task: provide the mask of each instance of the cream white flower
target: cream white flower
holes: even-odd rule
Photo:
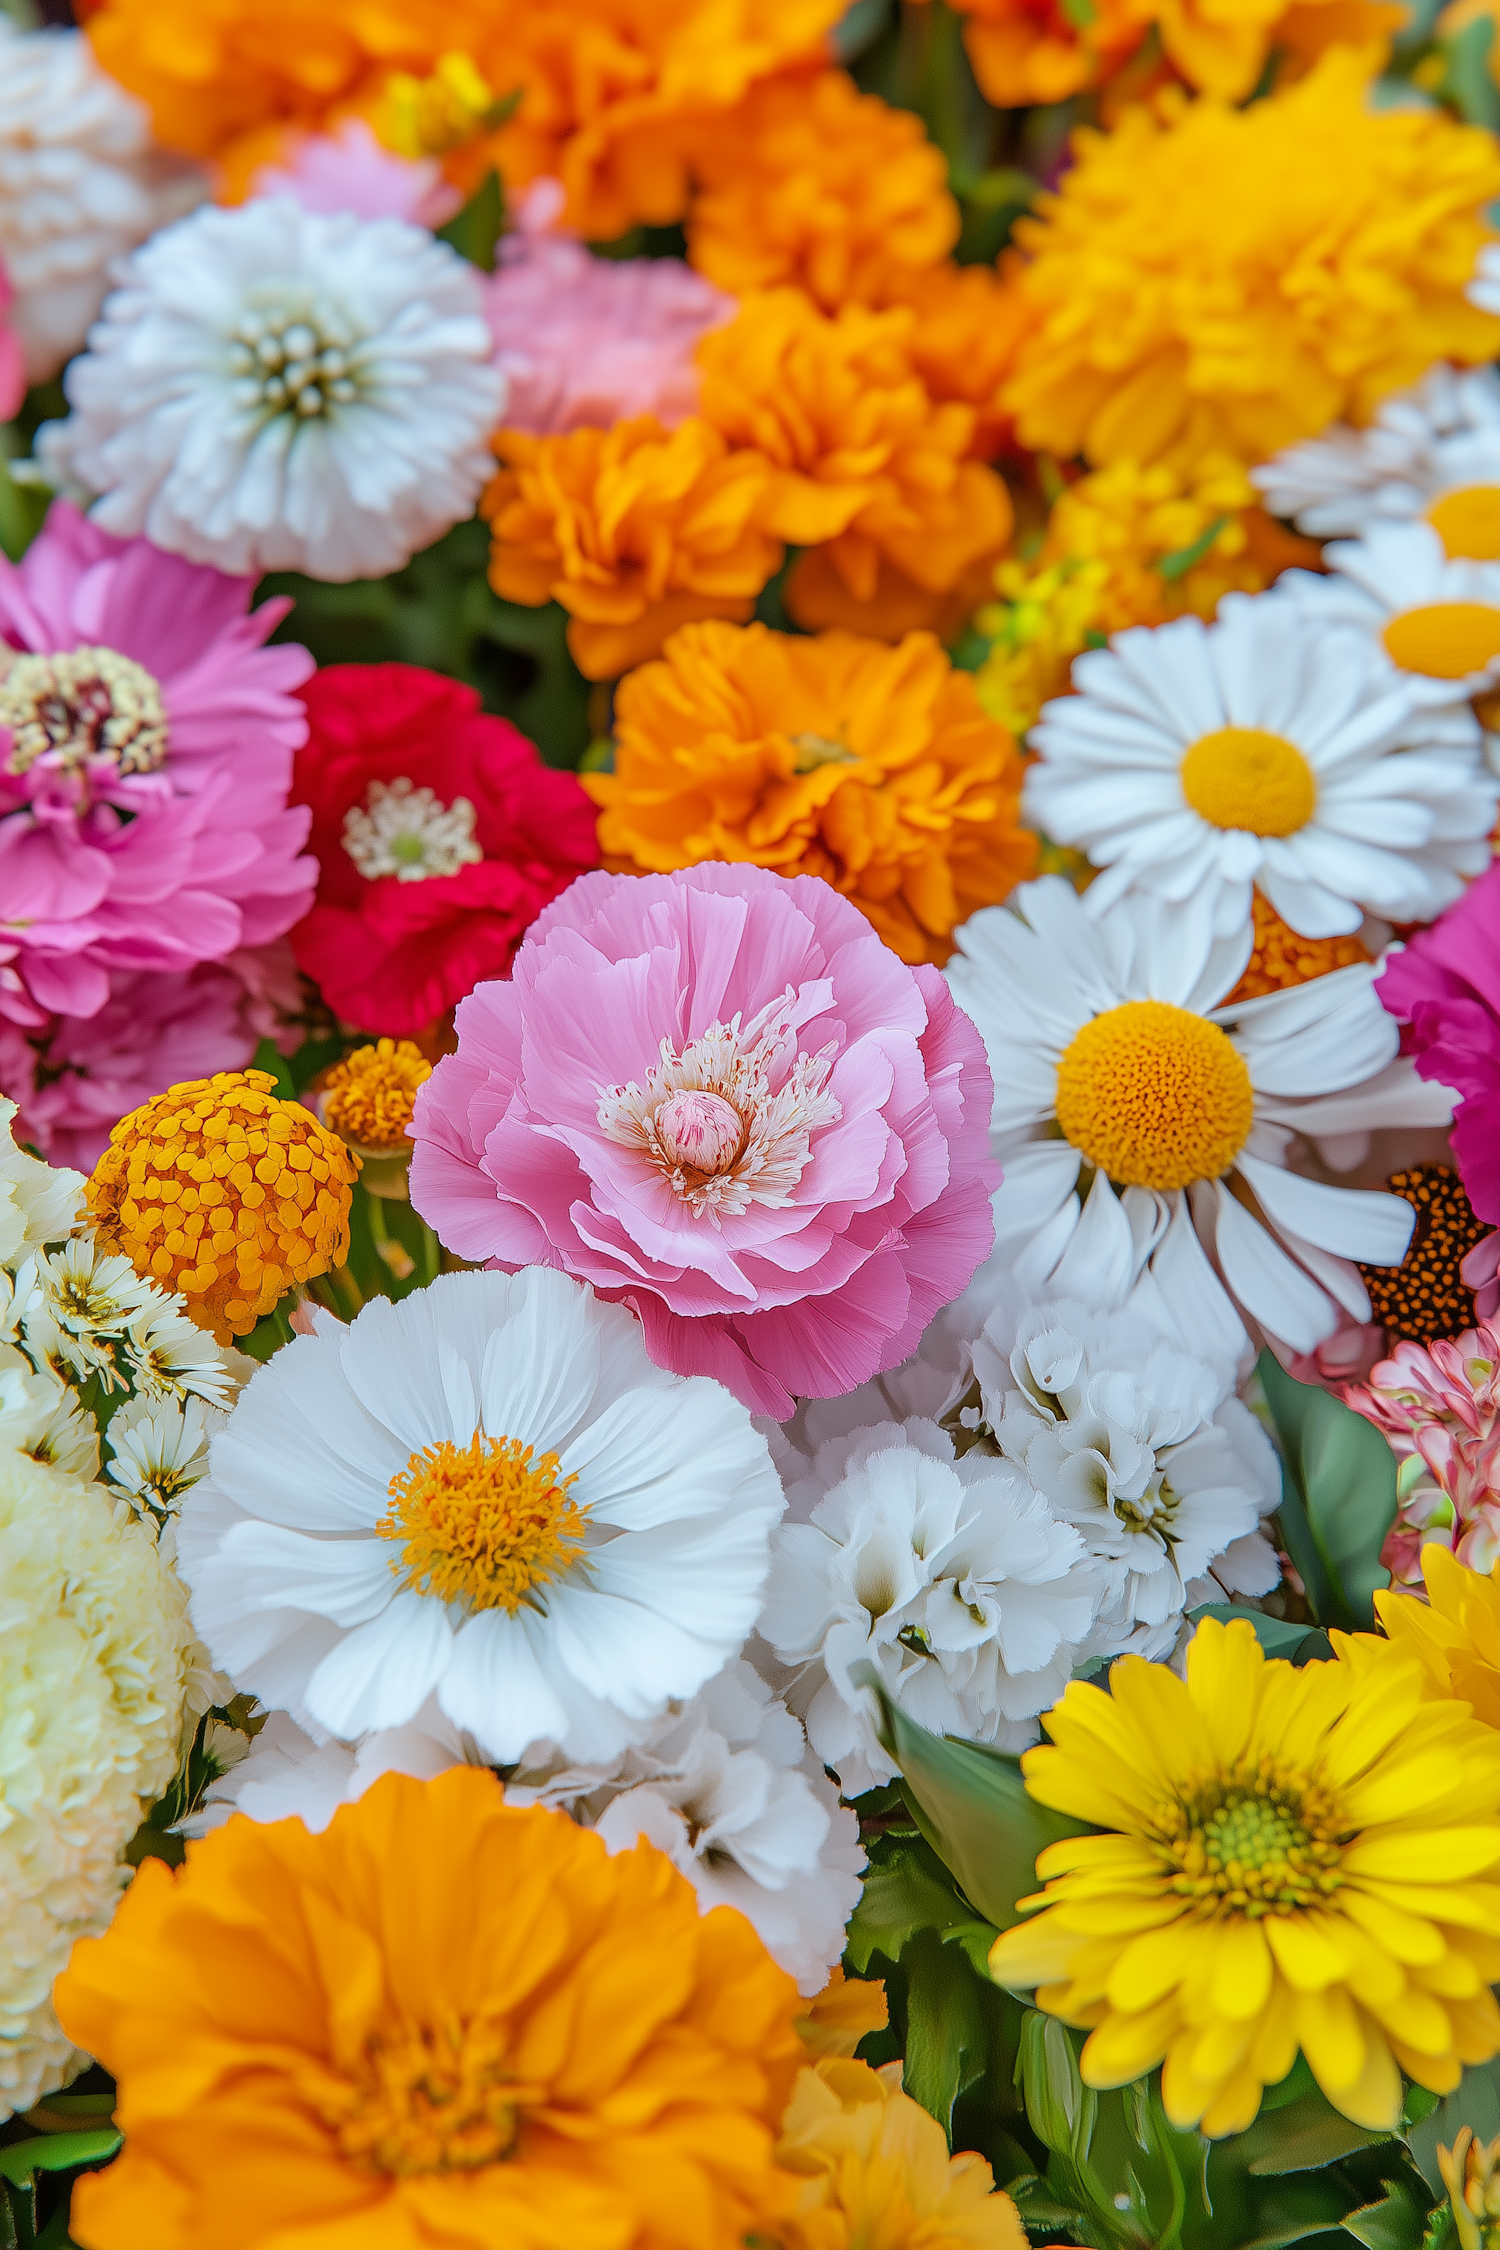
[[[995,1086],[993,1134],[1005,1177],[993,1200],[997,1259],[1031,1295],[1072,1295],[1100,1307],[1120,1306],[1148,1276],[1161,1321],[1212,1358],[1234,1361],[1244,1345],[1240,1314],[1298,1352],[1334,1332],[1342,1305],[1358,1322],[1369,1319],[1368,1297],[1355,1263],[1399,1264],[1414,1226],[1413,1208],[1392,1195],[1327,1186],[1288,1167],[1296,1139],[1449,1121],[1453,1095],[1418,1080],[1398,1053],[1399,1031],[1371,990],[1376,965],[1352,967],[1233,1006],[1224,1004],[1248,961],[1252,932],[1215,940],[1206,909],[1180,910],[1135,892],[1095,919],[1068,883],[1054,876],[1018,888],[1008,906],[979,912],[960,929],[949,983],[984,1037]]]
[[[80,347],[104,297],[110,262],[204,199],[209,183],[201,169],[152,149],[149,112],[101,69],[83,32],[53,28],[22,32],[0,12],[0,257],[16,293],[9,321],[22,340],[29,382],[45,381]]]
[[[85,1176],[65,1167],[51,1167],[17,1147],[12,1133],[17,1104],[0,1095],[0,1265],[14,1268],[21,1258],[51,1242],[60,1242],[71,1233],[82,1201]]]
[[[88,1479],[97,1473],[99,1453],[98,1424],[83,1409],[76,1394],[45,1365],[39,1371],[26,1354],[14,1345],[0,1342],[0,1449],[22,1453],[34,1460]]]
[[[1383,400],[1369,426],[1358,429],[1337,423],[1318,437],[1290,447],[1250,473],[1272,515],[1293,518],[1302,532],[1315,537],[1366,535],[1380,523],[1425,520],[1441,527],[1450,554],[1478,557],[1500,553],[1500,377],[1493,368],[1461,369],[1439,362],[1414,387]]]
[[[1377,526],[1362,540],[1332,543],[1324,551],[1327,575],[1291,570],[1277,584],[1276,599],[1288,601],[1317,629],[1348,625],[1362,633],[1392,674],[1403,679],[1415,697],[1439,707],[1500,688],[1500,562],[1450,558],[1437,531],[1426,523],[1406,526]]]
[[[1128,889],[1141,887],[1173,902],[1204,895],[1219,936],[1247,926],[1255,886],[1295,931],[1317,937],[1358,931],[1368,913],[1393,922],[1431,921],[1489,864],[1500,786],[1484,767],[1481,728],[1465,703],[1426,707],[1367,637],[1354,629],[1334,635],[1273,595],[1226,597],[1212,626],[1193,616],[1117,634],[1109,649],[1084,653],[1073,664],[1074,694],[1048,703],[1030,741],[1041,754],[1024,784],[1026,817],[1056,841],[1080,849],[1104,871],[1086,892],[1087,911],[1098,916]]]
[[[1172,1651],[1184,1609],[1239,1593],[1265,1594],[1281,1579],[1278,1559],[1258,1527],[1281,1501],[1278,1456],[1253,1416],[1234,1394],[1234,1367],[1192,1356],[1154,1327],[1139,1305],[1105,1314],[1069,1299],[1028,1306],[1016,1291],[1006,1309],[993,1312],[973,1347],[980,1406],[962,1417],[980,1439],[1022,1469],[1057,1517],[1076,1528],[1106,1585],[1086,1654],[1112,1656],[1130,1648],[1154,1660]]]
[[[499,420],[504,396],[474,270],[442,242],[398,220],[314,215],[281,198],[202,210],[161,232],[126,262],[88,346],[64,378],[71,416],[38,435],[38,459],[50,475],[98,493],[93,519],[120,536],[144,534],[159,546],[238,575],[293,568],[327,580],[383,577],[470,512],[494,463],[486,441]]]
[[[845,1440],[845,1474],[812,1509],[808,1522],[785,1524],[777,1533],[760,1632],[782,1663],[796,1671],[787,1699],[804,1717],[812,1748],[838,1773],[845,1796],[857,1794],[894,1773],[873,1732],[868,1696],[850,1675],[862,1663],[873,1662],[894,1699],[928,1729],[1018,1748],[1036,1737],[1035,1716],[1060,1694],[1094,1623],[1102,1584],[1076,1530],[1058,1521],[1024,1476],[1008,1462],[971,1455],[956,1460],[951,1439],[933,1423],[875,1426]]]
[[[109,1458],[104,1471],[108,1481],[127,1496],[137,1511],[158,1520],[178,1512],[184,1493],[207,1474],[209,1435],[225,1421],[225,1414],[196,1399],[138,1397],[117,1408],[107,1427]]]
[[[176,1772],[190,1638],[182,1592],[151,1534],[101,1488],[13,1454],[0,1453],[0,2119],[76,2074],[84,2061],[60,2030],[50,1993],[76,1939],[105,1928],[129,1873],[120,1856],[143,1814]]]
[[[675,1377],[649,1361],[634,1317],[559,1273],[448,1275],[398,1304],[371,1301],[348,1328],[324,1315],[257,1373],[211,1446],[211,1475],[186,1496],[177,1534],[196,1624],[216,1660],[241,1686],[319,1732],[349,1739],[412,1721],[429,1698],[495,1762],[511,1763],[542,1739],[573,1757],[612,1757],[674,1698],[689,1696],[735,1652],[754,1622],[782,1494],[765,1444],[742,1407],[709,1379]]]

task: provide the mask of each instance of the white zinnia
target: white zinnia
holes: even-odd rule
[[[955,1461],[951,1439],[934,1424],[913,1420],[874,1427],[846,1441],[847,1471],[802,1523],[789,1523],[775,1534],[770,1582],[759,1630],[783,1664],[798,1671],[787,1698],[804,1715],[810,1745],[839,1775],[845,1796],[854,1796],[895,1772],[874,1734],[868,1694],[850,1675],[863,1663],[873,1663],[895,1701],[927,1729],[1017,1748],[1036,1738],[1035,1717],[1061,1694],[1096,1616],[1101,1583],[1077,1532],[1057,1519],[1011,1463],[972,1455]]]
[[[291,568],[333,581],[385,576],[470,513],[494,462],[486,443],[503,409],[504,381],[489,361],[492,347],[475,270],[426,232],[396,220],[312,215],[287,198],[202,210],[157,235],[125,263],[88,346],[64,378],[71,416],[39,435],[38,458],[51,477],[99,493],[91,514],[103,528],[124,537],[145,533],[156,545],[236,575]]]
[[[192,1646],[181,1588],[150,1533],[100,1487],[0,1452],[0,2118],[28,2107],[83,2066],[52,2010],[51,1989],[77,1938],[105,1928],[129,1873],[121,1851],[177,1769],[185,1676]]]
[[[1439,362],[1416,385],[1383,401],[1366,428],[1335,424],[1318,437],[1296,444],[1249,473],[1271,514],[1294,519],[1302,533],[1315,537],[1366,535],[1378,524],[1423,520],[1447,494],[1464,493],[1463,516],[1483,510],[1500,535],[1500,378],[1492,367],[1462,370]],[[1435,510],[1439,522],[1458,517],[1458,507]]]
[[[782,1489],[749,1413],[712,1380],[674,1376],[649,1361],[634,1317],[557,1272],[530,1268],[518,1275],[450,1274],[398,1304],[371,1301],[348,1328],[324,1314],[254,1376],[211,1448],[211,1473],[184,1501],[178,1543],[199,1633],[236,1683],[318,1731],[350,1739],[411,1721],[429,1698],[495,1762],[511,1763],[542,1739],[574,1757],[612,1757],[674,1698],[690,1696],[736,1651],[755,1620]]]
[[[1225,597],[1214,625],[1192,616],[1117,634],[1109,649],[1082,654],[1072,667],[1075,693],[1047,704],[1030,740],[1040,756],[1025,778],[1025,816],[1056,842],[1080,849],[1104,871],[1086,892],[1087,911],[1097,916],[1133,887],[1177,903],[1201,893],[1212,911],[1216,934],[1227,936],[1248,924],[1255,886],[1294,930],[1315,938],[1358,931],[1368,913],[1393,922],[1431,922],[1488,863],[1500,786],[1484,767],[1481,729],[1465,703],[1426,708],[1364,634],[1328,632],[1273,595]]]
[[[1437,531],[1425,523],[1376,527],[1364,539],[1330,544],[1324,551],[1326,575],[1291,570],[1278,582],[1277,599],[1289,602],[1319,631],[1345,625],[1361,633],[1392,677],[1403,680],[1415,698],[1439,706],[1500,689],[1500,562],[1450,558]]]
[[[0,1450],[20,1452],[32,1459],[90,1479],[98,1468],[99,1441],[97,1423],[82,1407],[75,1391],[65,1385],[45,1363],[39,1369],[16,1345],[0,1342]]]
[[[993,1312],[973,1347],[985,1434],[1045,1497],[1053,1513],[1076,1528],[1106,1583],[1088,1654],[1112,1656],[1130,1648],[1154,1660],[1172,1651],[1183,1610],[1239,1592],[1264,1595],[1281,1579],[1278,1558],[1258,1527],[1281,1501],[1280,1469],[1275,1451],[1254,1417],[1234,1394],[1234,1368],[1189,1355],[1153,1327],[1138,1305],[1107,1314],[1066,1299],[1028,1308],[1017,1296],[1006,1310]]]
[[[0,258],[16,293],[9,321],[22,340],[29,382],[45,381],[80,347],[105,295],[110,262],[205,198],[207,177],[195,166],[152,149],[149,112],[101,69],[84,32],[52,28],[23,32],[0,13]]]
[[[1408,1246],[1416,1214],[1397,1196],[1324,1185],[1287,1167],[1295,1139],[1448,1122],[1453,1095],[1417,1080],[1399,1051],[1399,1030],[1371,990],[1376,965],[1343,968],[1296,987],[1226,1006],[1251,952],[1252,931],[1216,941],[1205,910],[1190,915],[1134,892],[1095,920],[1069,884],[1054,876],[1018,888],[1007,907],[983,910],[960,928],[948,980],[985,1041],[995,1088],[992,1134],[1005,1176],[993,1199],[997,1259],[1030,1294],[1074,1295],[1093,1305],[1120,1306],[1146,1275],[1171,1312],[1162,1320],[1215,1358],[1235,1359],[1243,1342],[1239,1310],[1294,1351],[1309,1351],[1339,1324],[1339,1308],[1366,1322],[1370,1303],[1355,1263],[1399,1264]]]

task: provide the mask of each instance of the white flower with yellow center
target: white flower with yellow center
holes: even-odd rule
[[[635,1317],[560,1274],[532,1267],[517,1274],[450,1274],[398,1304],[371,1301],[348,1328],[324,1315],[253,1378],[211,1448],[211,1473],[183,1501],[178,1546],[201,1637],[235,1682],[319,1733],[351,1739],[410,1722],[429,1699],[493,1761],[510,1764],[541,1740],[576,1758],[613,1757],[674,1698],[691,1696],[739,1647],[757,1615],[771,1528],[784,1506],[779,1480],[747,1411],[711,1380],[670,1375],[648,1360]]]
[[[1136,891],[1095,919],[1069,884],[1054,876],[1018,888],[1007,906],[977,913],[956,933],[959,950],[945,973],[985,1041],[995,1087],[993,1131],[1005,1178],[994,1198],[996,1264],[1011,1268],[1020,1287],[1116,1307],[1148,1276],[1170,1311],[1164,1321],[1210,1357],[1234,1360],[1244,1345],[1239,1312],[1296,1351],[1308,1351],[1338,1325],[1340,1305],[1358,1321],[1369,1320],[1369,1300],[1355,1263],[1400,1264],[1414,1225],[1413,1207],[1390,1195],[1328,1186],[1288,1168],[1298,1138],[1447,1122],[1454,1096],[1417,1080],[1399,1051],[1399,1031],[1371,991],[1375,965],[1350,967],[1257,999],[1225,1005],[1250,956],[1251,930],[1215,940],[1205,907],[1186,913]]]
[[[1278,582],[1277,596],[1292,603],[1314,627],[1352,626],[1366,637],[1387,669],[1403,678],[1415,697],[1431,705],[1455,704],[1476,696],[1481,718],[1494,725],[1492,699],[1500,688],[1500,561],[1452,558],[1432,524],[1376,527],[1362,540],[1332,543],[1324,552],[1327,576],[1292,570]]]
[[[1318,437],[1290,447],[1250,473],[1272,515],[1293,518],[1302,532],[1317,538],[1367,534],[1379,524],[1425,521],[1437,529],[1450,558],[1500,560],[1500,378],[1492,367],[1461,370],[1440,362],[1414,387],[1384,400],[1365,429],[1337,423]]]
[[[1074,694],[1048,703],[1030,741],[1042,755],[1026,776],[1025,816],[1056,842],[1078,848],[1104,870],[1085,895],[1095,917],[1137,886],[1175,903],[1203,896],[1222,936],[1249,924],[1252,886],[1303,936],[1324,937],[1357,931],[1368,913],[1395,922],[1432,921],[1488,863],[1500,787],[1484,767],[1480,726],[1463,703],[1427,708],[1359,632],[1333,636],[1276,596],[1229,596],[1211,626],[1189,615],[1155,629],[1135,628],[1074,662]]]

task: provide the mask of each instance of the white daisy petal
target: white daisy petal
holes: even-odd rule
[[[1337,1326],[1335,1308],[1325,1292],[1311,1280],[1237,1202],[1220,1187],[1216,1191],[1215,1244],[1226,1280],[1238,1300],[1260,1325],[1298,1350],[1308,1352]]]
[[[1269,1214],[1292,1233],[1339,1256],[1375,1265],[1399,1265],[1406,1254],[1415,1221],[1414,1207],[1395,1195],[1331,1187],[1242,1153],[1237,1167]]]
[[[344,1633],[311,1672],[305,1691],[305,1708],[313,1720],[330,1733],[350,1738],[409,1721],[444,1674],[453,1654],[454,1638],[444,1606],[409,1591],[399,1593],[377,1617]]]

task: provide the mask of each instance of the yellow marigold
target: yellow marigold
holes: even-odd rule
[[[800,284],[828,311],[850,302],[875,302],[896,271],[930,266],[946,258],[959,237],[960,213],[947,185],[947,164],[915,115],[860,92],[844,72],[832,69],[813,80],[785,79],[758,86],[732,116],[703,135],[695,165],[704,186],[690,207],[689,244],[693,264],[736,296],[786,283]]]
[[[754,450],[735,451],[708,422],[691,417],[669,435],[653,417],[646,417],[547,438],[502,431],[494,443],[505,467],[488,486],[480,510],[493,529],[490,582],[503,598],[536,606],[556,598],[569,613],[568,644],[580,669],[592,679],[611,678],[654,655],[677,626],[710,617],[747,620],[760,590],[780,566],[784,549],[765,521],[772,471]]]
[[[863,2036],[886,2028],[890,2017],[883,1981],[846,1977],[841,1966],[835,1965],[823,1990],[806,2003],[806,2012],[797,2019],[796,2029],[805,2052],[814,2062],[838,2057],[852,2058]]]
[[[969,674],[956,670],[930,634],[912,634],[898,648],[836,632],[813,638],[708,623],[683,629],[668,641],[662,660],[634,672],[617,690],[615,771],[582,777],[601,810],[599,844],[612,865],[634,872],[668,872],[712,859],[755,864],[787,877],[818,875],[852,900],[903,961],[940,965],[949,957],[953,927],[982,906],[996,903],[1035,870],[1036,839],[1018,824],[1021,764],[1013,739],[982,713]]]
[[[690,1883],[649,1843],[611,1856],[599,1838],[555,1810],[509,1808],[492,1774],[462,1765],[429,1782],[389,1773],[315,1835],[297,1818],[264,1825],[239,1817],[193,1845],[175,1877],[159,1860],[143,1865],[105,1937],[77,1947],[56,1996],[65,2026],[117,2079],[124,2153],[74,2191],[77,2233],[97,2250],[201,2250],[335,2239],[372,2246],[442,2241],[451,2250],[737,2250],[771,2183],[772,2139],[800,2058],[792,2024],[799,1997],[742,1916],[724,1907],[702,1916]]]
[[[361,1046],[326,1072],[322,1080],[320,1107],[324,1122],[346,1142],[363,1152],[386,1153],[410,1149],[406,1129],[412,1120],[416,1094],[432,1073],[433,1065],[414,1042],[383,1037],[375,1043]]]
[[[1042,1723],[1053,1742],[1023,1755],[1028,1791],[1040,1801],[1105,1830],[1048,1847],[1036,1863],[1046,1891],[1023,1903],[1032,1918],[1001,1935],[991,1953],[991,1973],[1004,1986],[1038,1986],[1038,2006],[1090,2031],[1080,2063],[1086,2084],[1120,2086],[1162,2064],[1162,2100],[1173,2123],[1216,2136],[1245,2129],[1301,2049],[1330,2104],[1368,2128],[1395,2130],[1402,2108],[1401,2072],[1439,2094],[1500,2049],[1500,2013],[1491,1990],[1500,1962],[1500,1740],[1458,1701],[1429,1699],[1417,1658],[1367,1636],[1302,1669],[1267,1659],[1249,1623],[1206,1621],[1188,1646],[1185,1681],[1166,1666],[1128,1655],[1111,1668],[1108,1690],[1074,1681]]]
[[[1359,55],[1333,51],[1298,85],[1237,112],[1216,99],[1162,94],[1153,110],[1128,109],[1110,135],[1081,130],[1063,188],[1016,230],[1030,256],[1022,282],[1043,317],[1022,345],[1005,397],[1024,443],[1064,459],[1082,452],[1096,463],[1167,458],[1188,466],[1220,451],[1250,465],[1342,418],[1365,422],[1385,395],[1416,380],[1436,358],[1482,362],[1500,349],[1500,321],[1469,304],[1464,293],[1481,246],[1496,238],[1481,212],[1500,189],[1500,151],[1492,136],[1428,109],[1372,107]]]
[[[1391,1641],[1421,1657],[1435,1696],[1462,1698],[1487,1726],[1500,1730],[1500,1564],[1488,1575],[1465,1566],[1446,1546],[1430,1541],[1421,1549],[1421,1569],[1428,1599],[1394,1590],[1375,1594],[1376,1615]]]
[[[699,344],[700,413],[732,443],[765,457],[772,475],[762,519],[781,540],[818,549],[817,563],[842,586],[849,603],[869,606],[866,628],[884,636],[923,620],[886,615],[878,598],[883,562],[931,599],[946,596],[975,564],[995,557],[1009,534],[1013,515],[1005,487],[995,472],[967,457],[975,420],[973,408],[956,403],[934,405],[911,363],[915,314],[904,307],[878,313],[854,305],[828,317],[799,289],[788,287],[749,296],[733,321]],[[800,595],[811,558],[803,557],[789,579],[786,600],[793,617],[806,626],[854,621],[814,614]]]
[[[349,1214],[360,1161],[300,1103],[276,1099],[272,1075],[252,1070],[177,1084],[118,1122],[86,1188],[87,1205],[102,1243],[127,1258],[138,1273],[182,1294],[188,1315],[223,1344],[247,1332],[294,1286],[344,1262],[349,1248]]]
[[[896,2062],[877,2072],[859,2061],[834,2059],[799,2073],[775,2155],[786,2176],[750,2239],[770,2250],[914,2250],[1024,2250],[1028,2239],[1012,2201],[995,2188],[991,2166],[975,2152],[950,2155],[944,2130],[901,2086],[902,2066]]]

